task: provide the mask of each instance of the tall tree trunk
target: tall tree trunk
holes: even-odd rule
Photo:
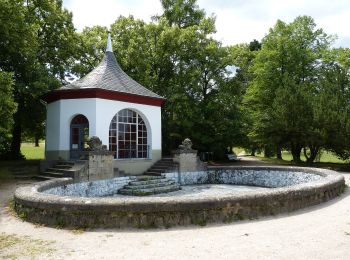
[[[315,146],[311,146],[309,147],[310,151],[310,155],[307,154],[307,149],[305,146],[303,149],[304,155],[306,159],[307,164],[308,163],[313,163],[317,156],[319,151],[319,147]]]
[[[249,155],[253,156],[257,155],[255,154],[256,152],[256,147],[254,146],[252,146],[251,149],[251,154]]]
[[[278,159],[282,160],[282,149],[280,145],[277,145],[276,150],[276,155],[277,159]]]
[[[302,146],[298,144],[292,143],[291,146],[291,152],[293,157],[293,161],[297,163],[300,163],[301,161],[300,156],[302,148]]]
[[[39,147],[39,137],[37,136],[35,136],[35,147]]]
[[[21,141],[22,128],[21,125],[21,114],[20,103],[17,111],[14,115],[14,125],[12,131],[11,152],[10,150],[11,155],[11,159],[18,159],[22,158],[21,151],[20,153]]]

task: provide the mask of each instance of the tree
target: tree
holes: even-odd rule
[[[321,59],[324,52],[329,49],[332,38],[326,35],[321,29],[317,29],[312,17],[302,16],[296,18],[290,25],[279,20],[262,42],[262,49],[257,55],[252,68],[254,78],[250,85],[245,98],[246,103],[251,109],[254,119],[254,124],[250,134],[263,143],[278,146],[284,145],[291,150],[294,161],[299,162],[301,150],[308,148],[317,153],[321,146],[319,123],[314,116],[315,93],[318,85],[317,81]]]
[[[324,142],[324,148],[328,150],[332,151],[344,160],[350,158],[350,145],[349,141],[350,133],[350,77],[349,73],[350,65],[350,49],[339,48],[337,49],[333,49],[325,53],[320,70],[321,72],[318,81],[319,83],[317,91],[317,97],[314,108],[317,120],[322,127],[319,135],[321,135]]]
[[[234,45],[229,47],[230,51],[230,55],[232,56],[234,66],[235,74],[233,81],[236,86],[237,91],[239,91],[238,95],[240,99],[238,100],[241,117],[241,132],[243,133],[240,138],[238,145],[248,148],[254,157],[256,151],[260,146],[256,139],[248,134],[253,125],[253,121],[254,119],[250,110],[250,106],[246,106],[242,105],[243,100],[242,99],[247,90],[249,84],[253,78],[253,74],[251,71],[251,67],[255,58],[257,54],[261,48],[261,43],[256,40],[254,40],[248,44],[240,44]]]
[[[200,151],[215,151],[219,155],[223,155],[226,148],[236,142],[240,138],[241,132],[239,128],[240,122],[240,114],[239,105],[241,94],[231,69],[234,61],[229,49],[224,47],[210,36],[215,30],[215,19],[211,17],[206,17],[203,11],[198,8],[195,1],[162,1],[165,6],[164,14],[154,21],[149,23],[129,17],[120,17],[112,24],[111,29],[114,51],[121,66],[130,76],[148,88],[165,97],[166,101],[162,113],[163,152],[167,153],[176,148],[184,138],[189,137]],[[102,58],[100,54],[104,51],[106,35],[106,28],[93,27],[84,29],[81,36],[84,41],[81,46],[85,46],[88,54],[81,57],[79,65],[81,71],[88,72]],[[183,5],[187,6],[185,11],[177,8]]]
[[[16,0],[12,1],[6,0],[0,0],[0,43],[0,69],[7,72],[13,72],[14,78],[14,87],[13,89],[14,99],[17,104],[17,110],[13,116],[14,122],[12,133],[11,149],[10,153],[12,158],[17,158],[21,157],[20,152],[21,136],[26,126],[41,125],[44,119],[44,107],[39,101],[40,96],[49,90],[56,88],[59,84],[65,82],[65,77],[74,63],[75,43],[77,39],[72,21],[72,15],[66,10],[62,8],[62,1],[58,0],[54,1],[50,0],[37,1],[33,0]],[[31,112],[42,110],[35,117],[29,116]]]
[[[12,87],[13,89],[13,75],[10,73],[0,72],[0,115],[1,119],[0,124],[0,158],[4,158],[9,148],[10,135],[11,129],[13,122],[13,115],[16,110],[16,105],[13,98]]]
[[[205,13],[203,9],[199,9],[199,6],[196,4],[197,0],[161,0],[161,2],[164,12],[162,16],[167,20],[170,26],[176,25],[180,28],[185,28],[190,26],[197,25],[204,19]]]

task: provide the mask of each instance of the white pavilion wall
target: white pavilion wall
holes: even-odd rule
[[[95,98],[87,98],[83,99],[66,99],[53,102],[47,105],[47,118],[46,141],[46,159],[58,159],[58,156],[64,159],[69,159],[70,141],[70,123],[73,117],[79,114],[85,115],[89,122],[89,136],[98,136],[107,147],[109,143],[109,127],[112,119],[121,109],[130,109],[136,111],[145,119],[149,136],[150,138],[148,142],[151,148],[150,158],[146,159],[115,160],[115,167],[127,173],[135,174],[139,174],[149,168],[153,163],[161,158],[161,107],[155,106],[117,101]]]

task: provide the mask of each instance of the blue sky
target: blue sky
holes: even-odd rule
[[[215,37],[226,45],[249,42],[254,39],[261,40],[268,31],[275,23],[279,19],[290,23],[297,15],[309,15],[313,17],[318,27],[323,28],[326,33],[339,36],[334,45],[345,47],[350,47],[350,0],[237,0],[198,0],[198,5],[205,10],[207,14],[214,14],[216,17],[216,22],[217,32]],[[121,15],[127,16],[130,15],[150,22],[150,16],[162,13],[161,5],[159,0],[64,0],[64,6],[69,10],[73,12],[73,20],[76,28],[80,31],[86,26],[101,25],[108,26],[116,20]]]

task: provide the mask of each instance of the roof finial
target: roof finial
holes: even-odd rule
[[[110,32],[109,30],[108,32],[108,36],[107,43],[106,52],[113,52],[112,45],[111,37]]]

